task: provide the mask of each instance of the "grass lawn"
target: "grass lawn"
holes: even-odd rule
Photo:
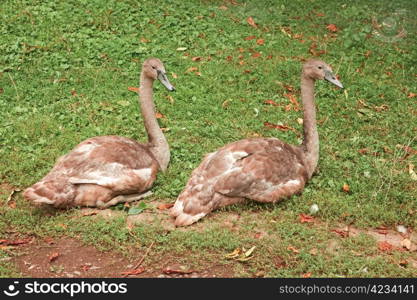
[[[396,225],[404,225],[410,231],[417,229],[417,115],[416,23],[417,5],[415,0],[345,1],[307,0],[221,1],[164,1],[157,5],[155,1],[115,0],[105,2],[97,0],[47,1],[39,0],[1,0],[0,9],[0,240],[18,236],[31,236],[36,239],[66,237],[75,238],[104,250],[112,250],[128,256],[134,249],[144,251],[155,242],[144,268],[164,257],[180,257],[183,264],[219,264],[233,270],[231,276],[318,277],[387,277],[417,276],[417,256],[415,251],[381,251],[374,239],[363,233],[347,237],[336,234],[332,228],[348,225],[364,230],[375,228],[395,229]],[[159,175],[153,189],[154,195],[144,201],[148,205],[154,201],[173,203],[204,155],[227,143],[249,137],[276,137],[290,143],[300,143],[302,130],[299,120],[302,116],[296,102],[300,103],[299,80],[302,60],[314,57],[324,60],[331,65],[345,87],[343,91],[323,82],[316,83],[316,95],[320,141],[320,157],[318,171],[301,194],[274,205],[251,203],[229,207],[216,211],[195,225],[183,230],[168,231],[153,223],[126,227],[126,210],[113,219],[80,217],[80,210],[54,211],[34,207],[24,201],[19,192],[8,202],[12,189],[23,189],[37,181],[47,173],[57,158],[85,139],[96,135],[120,135],[144,141],[146,136],[135,93],[127,89],[137,86],[141,62],[148,57],[158,57],[163,61],[177,93],[169,94],[160,83],[155,83],[155,101],[171,150],[171,162],[167,172]],[[22,276],[12,261],[19,253],[19,246],[0,248],[0,276]],[[239,261],[226,256],[236,249],[249,248],[256,246],[248,261]],[[307,213],[314,202],[320,209],[312,222],[301,223],[298,215]],[[293,129],[282,131],[264,126],[264,122],[285,125]]]

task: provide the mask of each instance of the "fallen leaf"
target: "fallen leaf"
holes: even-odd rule
[[[77,96],[77,92],[75,90],[71,90],[71,92],[70,92],[72,96]]]
[[[263,271],[259,271],[255,273],[254,276],[254,277],[259,278],[261,278],[265,276],[265,272]]]
[[[414,170],[414,166],[411,162],[408,166],[408,171],[410,176],[412,180],[417,181],[417,175]]]
[[[202,57],[198,56],[194,57],[193,56],[192,61],[193,61],[197,62],[202,60]]]
[[[417,93],[414,93],[410,92],[407,97],[408,98],[410,98],[417,97]]]
[[[317,49],[317,45],[314,41],[310,46],[309,49],[309,53],[313,55],[314,56],[319,56],[326,53],[326,51],[324,50],[315,50]]]
[[[194,72],[194,71],[198,71],[198,68],[196,67],[191,67],[187,69],[185,73]]]
[[[288,246],[287,249],[296,254],[299,254],[299,250],[296,248],[292,246]]]
[[[83,212],[82,215],[83,216],[88,216],[97,215],[98,211],[94,210],[90,210],[90,211]]]
[[[300,214],[299,216],[301,224],[302,223],[310,223],[314,222],[314,217],[304,214]]]
[[[312,255],[316,256],[318,253],[318,252],[317,248],[314,248],[312,249],[308,252]]]
[[[156,111],[155,116],[157,119],[165,118],[165,117],[162,113],[157,112]]]
[[[332,32],[337,32],[339,30],[336,25],[332,24],[330,24],[326,26],[327,29]]]
[[[179,78],[178,77],[178,75],[176,73],[172,72],[171,71],[171,76],[175,79]]]
[[[342,190],[347,193],[351,192],[350,191],[350,188],[348,184],[345,183],[342,187]]]
[[[290,127],[289,126],[285,125],[274,124],[269,122],[264,122],[264,126],[270,128],[279,130],[283,131],[292,130],[294,129]]]
[[[137,275],[142,273],[146,270],[142,267],[138,267],[140,268],[135,269],[122,272],[121,275],[127,276],[132,275]]]
[[[284,96],[289,99],[289,100],[293,105],[294,111],[299,111],[300,109],[300,108],[299,104],[295,95],[291,93],[285,93]]]
[[[406,238],[407,239],[403,239],[401,242],[401,245],[402,247],[408,249],[406,250],[411,250],[411,245],[412,247],[411,240]]]
[[[26,239],[10,240],[0,240],[0,244],[2,244],[8,246],[15,246],[30,243],[32,240],[32,238],[24,238]]]
[[[84,272],[86,272],[92,267],[91,264],[84,264],[86,265],[82,265],[81,268]]]
[[[307,272],[309,273],[302,274],[302,278],[309,278],[313,275],[312,274],[311,272]]]
[[[385,252],[389,252],[393,250],[394,248],[394,246],[388,242],[384,241],[380,242],[378,242],[378,249],[381,251]]]
[[[231,56],[227,56],[226,59],[228,61],[232,61],[233,59],[233,57]]]
[[[264,100],[264,104],[267,104],[275,106],[279,106],[279,104],[278,104],[274,101],[270,99],[266,99],[268,100]]]
[[[358,150],[359,153],[365,155],[363,154],[367,154],[369,150],[367,148],[363,148]]]
[[[251,55],[253,58],[257,58],[261,56],[261,53],[257,52],[255,52]]]
[[[165,210],[170,208],[174,206],[174,203],[165,203],[158,205],[157,209],[158,208],[160,210]]]
[[[247,19],[247,23],[251,26],[255,28],[256,28],[258,27],[253,18],[252,17],[248,17]]]
[[[185,47],[180,47],[175,50],[180,51],[184,51],[188,49]]]
[[[170,267],[166,267],[168,268],[163,269],[163,273],[168,275],[173,274],[189,274],[195,272],[194,270],[187,270],[175,269]]]
[[[251,40],[256,38],[256,36],[252,35],[253,36],[249,36],[244,39],[246,40]]]
[[[141,43],[149,43],[150,41],[150,40],[143,37],[141,37],[140,40]]]
[[[247,257],[251,256],[251,255],[255,249],[257,247],[255,246],[251,247],[250,249],[243,254]]]
[[[229,8],[223,5],[218,7],[220,8],[219,9],[223,10],[227,10]]]
[[[330,231],[334,232],[343,238],[347,237],[348,235],[348,231],[340,229],[333,229]]]
[[[139,92],[139,88],[137,87],[128,87],[128,90],[134,92],[138,93]]]
[[[241,253],[242,252],[240,248],[236,248],[234,251],[225,255],[226,258],[234,258],[238,257]]]
[[[49,263],[50,262],[52,262],[56,260],[60,255],[60,254],[59,252],[55,252],[51,254],[48,256]]]
[[[259,45],[263,45],[264,44],[264,40],[263,39],[259,39],[255,42]]]

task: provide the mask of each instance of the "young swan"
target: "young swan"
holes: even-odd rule
[[[314,98],[314,84],[316,80],[325,79],[339,87],[344,88],[333,74],[331,67],[322,61],[316,60],[309,60],[303,66],[301,78],[301,94],[304,110],[304,139],[302,145],[296,146],[287,144],[275,138],[262,138],[246,139],[231,143],[210,154],[206,155],[199,167],[194,170],[185,188],[176,201],[174,206],[171,210],[171,215],[176,218],[175,222],[176,226],[185,226],[194,223],[212,211],[220,207],[240,202],[249,199],[261,202],[275,202],[302,191],[306,183],[312,176],[317,165],[319,153],[319,145]]]
[[[25,190],[23,195],[26,199],[34,202],[47,204],[57,207],[87,206],[104,208],[122,202],[128,202],[138,200],[150,194],[149,190],[155,180],[158,169],[165,172],[170,159],[170,155],[168,143],[161,130],[156,119],[152,93],[154,80],[158,79],[170,91],[175,90],[167,78],[164,66],[159,59],[151,58],[143,63],[140,79],[140,87],[139,94],[141,111],[148,136],[148,143],[142,144],[132,139],[118,136],[100,136],[87,139],[75,147],[72,151],[58,159],[51,171],[41,180]]]

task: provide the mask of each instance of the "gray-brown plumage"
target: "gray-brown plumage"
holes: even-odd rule
[[[298,146],[289,145],[275,138],[264,138],[246,139],[231,143],[210,154],[206,155],[199,167],[194,170],[185,188],[178,198],[171,212],[177,226],[183,226],[192,224],[217,208],[250,199],[261,202],[275,202],[302,191],[306,183],[312,176],[317,165],[319,152],[319,143],[316,122],[316,116],[314,100],[314,84],[316,79],[325,79],[342,88],[341,84],[334,76],[330,67],[326,63],[316,60],[309,60],[303,66],[301,78],[301,94],[304,111],[304,139],[302,145]]]
[[[58,159],[51,171],[41,180],[25,190],[24,197],[35,203],[42,203],[62,208],[76,206],[87,206],[104,208],[122,202],[128,202],[141,199],[146,196],[156,178],[158,170],[166,171],[170,158],[169,145],[156,120],[152,93],[154,80],[159,79],[164,86],[170,91],[175,90],[166,77],[164,66],[159,59],[151,58],[143,63],[140,79],[139,95],[141,110],[148,137],[148,143],[142,144],[130,138],[115,136],[102,136],[90,138],[77,145],[72,151]]]

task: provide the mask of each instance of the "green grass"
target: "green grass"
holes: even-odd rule
[[[0,6],[0,182],[23,189],[41,178],[53,165],[56,159],[86,138],[98,135],[116,134],[144,141],[145,134],[135,94],[126,89],[138,85],[140,62],[149,57],[156,56],[164,62],[170,79],[178,91],[169,95],[159,83],[155,84],[156,107],[166,117],[159,120],[161,127],[170,128],[166,135],[171,147],[171,162],[167,173],[159,175],[153,189],[154,197],[173,202],[204,155],[229,142],[252,136],[274,136],[290,143],[300,143],[299,136],[293,131],[278,131],[265,128],[263,122],[287,124],[301,132],[297,119],[302,116],[300,111],[285,111],[282,107],[288,104],[286,85],[294,86],[298,101],[300,60],[311,57],[309,50],[313,42],[326,53],[318,57],[333,65],[346,89],[342,92],[321,81],[316,86],[320,141],[319,171],[300,196],[296,196],[277,205],[246,204],[214,212],[227,219],[228,214],[237,213],[244,217],[255,210],[262,226],[275,236],[267,243],[250,239],[251,225],[244,223],[238,234],[229,231],[210,217],[203,224],[215,223],[202,231],[166,232],[153,226],[137,227],[130,233],[126,230],[123,216],[113,222],[74,219],[78,210],[48,214],[25,203],[19,194],[14,210],[2,204],[0,211],[0,238],[5,237],[8,230],[40,236],[53,235],[70,235],[107,249],[114,247],[121,251],[139,242],[143,246],[156,239],[158,254],[190,252],[203,258],[207,252],[218,258],[238,247],[256,244],[262,249],[248,265],[235,267],[237,276],[252,276],[256,270],[264,270],[268,276],[297,276],[310,271],[317,276],[409,276],[399,267],[382,263],[393,257],[380,256],[364,237],[342,242],[341,253],[330,257],[325,253],[314,256],[308,254],[308,248],[317,234],[322,235],[316,248],[325,248],[334,235],[323,228],[312,229],[296,222],[298,213],[307,213],[309,206],[316,202],[320,208],[318,218],[326,224],[348,223],[360,227],[393,226],[399,223],[416,229],[417,185],[408,172],[410,163],[417,167],[417,155],[408,155],[399,145],[417,149],[417,98],[407,96],[416,92],[416,1],[300,1],[241,1],[235,6],[232,1],[166,1],[159,5],[152,1],[79,1],[3,0]],[[397,18],[408,34],[396,40],[388,32],[383,38],[374,33],[373,19],[380,21],[391,16]],[[287,267],[276,269],[270,263],[275,254],[288,259]],[[0,263],[0,276],[14,274],[10,265]],[[364,249],[372,248],[365,256],[351,257],[351,249]],[[296,257],[287,251],[290,244],[303,249]],[[259,28],[250,27],[246,20],[251,15]],[[282,106],[269,106],[262,102],[270,98]],[[333,34],[325,27],[334,23],[339,30]],[[186,70],[196,66],[201,76]],[[359,273],[363,265],[368,265],[369,273]],[[350,193],[341,191],[344,184],[349,184]],[[4,202],[8,195],[6,190],[0,197]],[[198,63],[191,59],[197,56],[203,57]],[[256,44],[257,39],[264,39],[264,45]],[[262,53],[260,57],[251,57],[254,52]],[[279,226],[268,221],[277,219]],[[368,153],[357,152],[366,147]],[[244,39],[253,35],[256,39]]]

